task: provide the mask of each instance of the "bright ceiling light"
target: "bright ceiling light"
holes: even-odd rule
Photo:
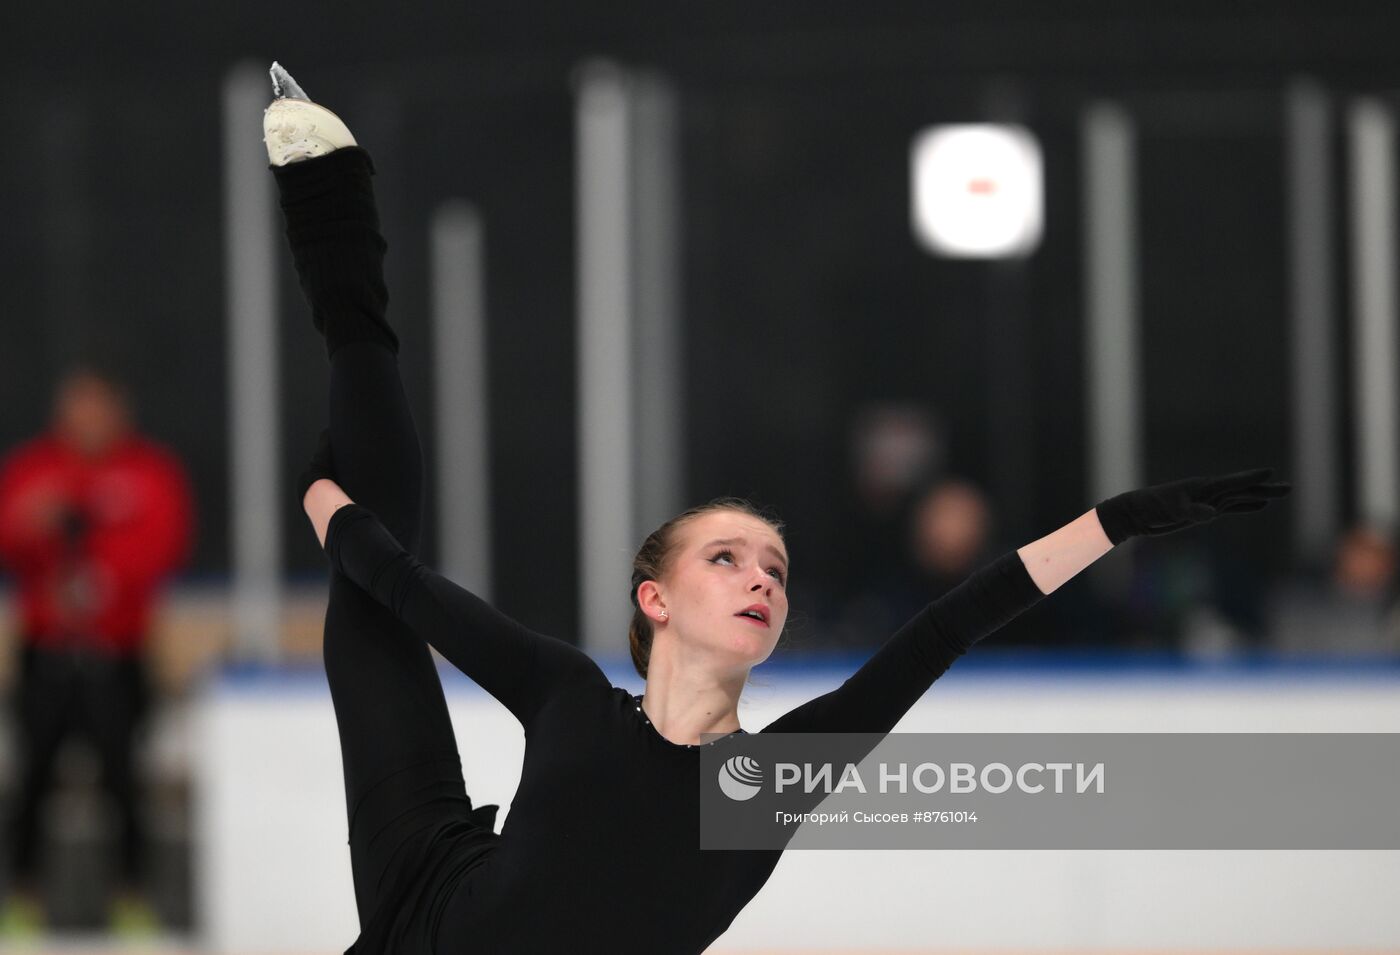
[[[1023,127],[1013,125],[969,124],[933,126],[915,138],[911,151],[911,209],[914,233],[922,245],[937,255],[965,258],[996,258],[1028,255],[1040,242],[1043,219],[1043,189],[1041,151],[1034,135]]]

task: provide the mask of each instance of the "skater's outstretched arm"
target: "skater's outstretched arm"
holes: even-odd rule
[[[303,498],[304,507],[334,567],[383,604],[454,665],[528,724],[539,707],[557,692],[591,680],[610,687],[607,677],[587,655],[570,644],[532,631],[463,588],[426,567],[401,546],[370,510],[353,503],[335,481],[323,478],[312,483]]]
[[[1228,514],[1257,511],[1292,489],[1285,483],[1266,483],[1270,472],[1262,469],[1212,478],[1193,478],[1129,492],[1108,500],[1054,532],[1004,556],[929,605],[899,630],[842,686],[795,709],[766,728],[764,732],[888,732],[957,657],[1063,584],[1130,536],[1166,534]]]

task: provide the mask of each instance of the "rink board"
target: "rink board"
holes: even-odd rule
[[[786,853],[763,892],[742,912],[713,952],[814,952],[1203,952],[1400,951],[1400,908],[1392,904],[1400,876],[1400,852],[1332,851],[797,851]],[[356,935],[336,732],[324,676],[314,673],[237,674],[212,683],[202,698],[195,732],[200,946],[221,953],[341,952]],[[1301,667],[1054,666],[964,667],[942,680],[896,728],[906,732],[1400,732],[1400,672],[1394,667]],[[462,677],[444,676],[469,788],[476,802],[507,805],[519,779],[524,742],[520,726],[506,710]],[[740,721],[752,732],[799,703],[839,685],[854,667],[766,667],[745,694]],[[641,690],[635,675],[609,667],[615,683]]]

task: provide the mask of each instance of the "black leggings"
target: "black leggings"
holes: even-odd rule
[[[372,163],[362,148],[345,148],[323,157],[274,168],[298,279],[330,354],[329,431],[335,476],[351,498],[373,510],[405,547],[414,552],[420,545],[423,473],[421,448],[397,368],[398,341],[385,319],[387,297],[382,268],[384,250],[371,183]],[[369,918],[397,850],[409,839],[449,813],[469,811],[456,743],[438,675],[427,645],[372,597],[341,575],[333,573],[324,632],[324,661],[339,729],[346,792],[350,847],[357,903],[362,924]]]
[[[29,889],[37,888],[42,809],[52,783],[56,760],[62,743],[73,731],[89,738],[100,760],[102,784],[115,801],[120,823],[120,875],[127,888],[139,888],[144,874],[146,839],[139,809],[138,788],[134,762],[136,734],[150,698],[141,657],[134,654],[113,655],[88,646],[40,646],[26,641],[22,651],[16,695],[19,748],[22,759],[15,816],[12,821],[12,880]]]

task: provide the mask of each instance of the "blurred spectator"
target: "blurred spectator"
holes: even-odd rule
[[[870,517],[881,519],[893,516],[919,486],[942,468],[944,454],[943,443],[936,420],[928,411],[916,405],[880,404],[866,407],[855,417],[852,443],[855,484],[861,508]]]
[[[116,804],[120,826],[120,883],[111,894],[109,914],[114,930],[155,930],[156,920],[140,889],[145,849],[133,762],[135,734],[148,702],[143,647],[160,581],[187,557],[193,509],[185,471],[173,455],[135,432],[127,399],[119,383],[95,370],[81,369],[68,374],[57,387],[50,431],[12,451],[0,465],[0,559],[16,580],[22,620],[22,646],[14,697],[22,766],[10,828],[10,890],[0,925],[10,936],[38,933],[45,925],[38,880],[42,811],[61,744],[74,731],[89,739],[101,764],[103,785]]]
[[[874,645],[896,614],[879,605],[890,589],[889,573],[906,574],[909,507],[942,467],[946,445],[938,416],[919,404],[902,402],[877,402],[860,407],[849,422],[852,509],[842,527],[842,558],[836,571],[849,586],[844,588],[820,588],[805,594],[804,608],[822,622],[814,632],[803,632],[798,643],[804,649]],[[787,629],[795,632],[800,625],[794,620]]]
[[[970,480],[949,476],[927,485],[905,499],[898,543],[861,565],[867,570],[828,625],[831,640],[845,646],[876,646],[931,602],[1003,553],[1029,542],[999,538],[993,504],[983,490]],[[1025,647],[1037,650],[1098,643],[1115,638],[1113,615],[1085,584],[1060,590],[1054,602],[1046,602],[999,630],[990,646],[997,648]]]
[[[1400,653],[1400,614],[1397,610],[1397,549],[1393,536],[1376,527],[1358,525],[1347,530],[1338,541],[1330,573],[1323,579],[1295,581],[1274,595],[1271,632],[1276,647],[1282,651],[1357,654]]]
[[[1396,565],[1395,545],[1389,536],[1372,527],[1358,526],[1345,533],[1338,545],[1333,582],[1337,591],[1353,599],[1369,602],[1387,604],[1393,601]]]
[[[867,574],[842,610],[835,627],[845,643],[877,645],[930,602],[965,579],[971,572],[990,560],[989,549],[992,528],[991,509],[983,492],[970,482],[953,478],[942,480],[913,497],[904,513],[902,543],[865,564]]]
[[[933,590],[942,593],[959,583],[987,560],[991,525],[990,509],[985,496],[976,486],[961,480],[949,479],[933,487],[916,503],[910,526],[910,547],[915,565]]]

